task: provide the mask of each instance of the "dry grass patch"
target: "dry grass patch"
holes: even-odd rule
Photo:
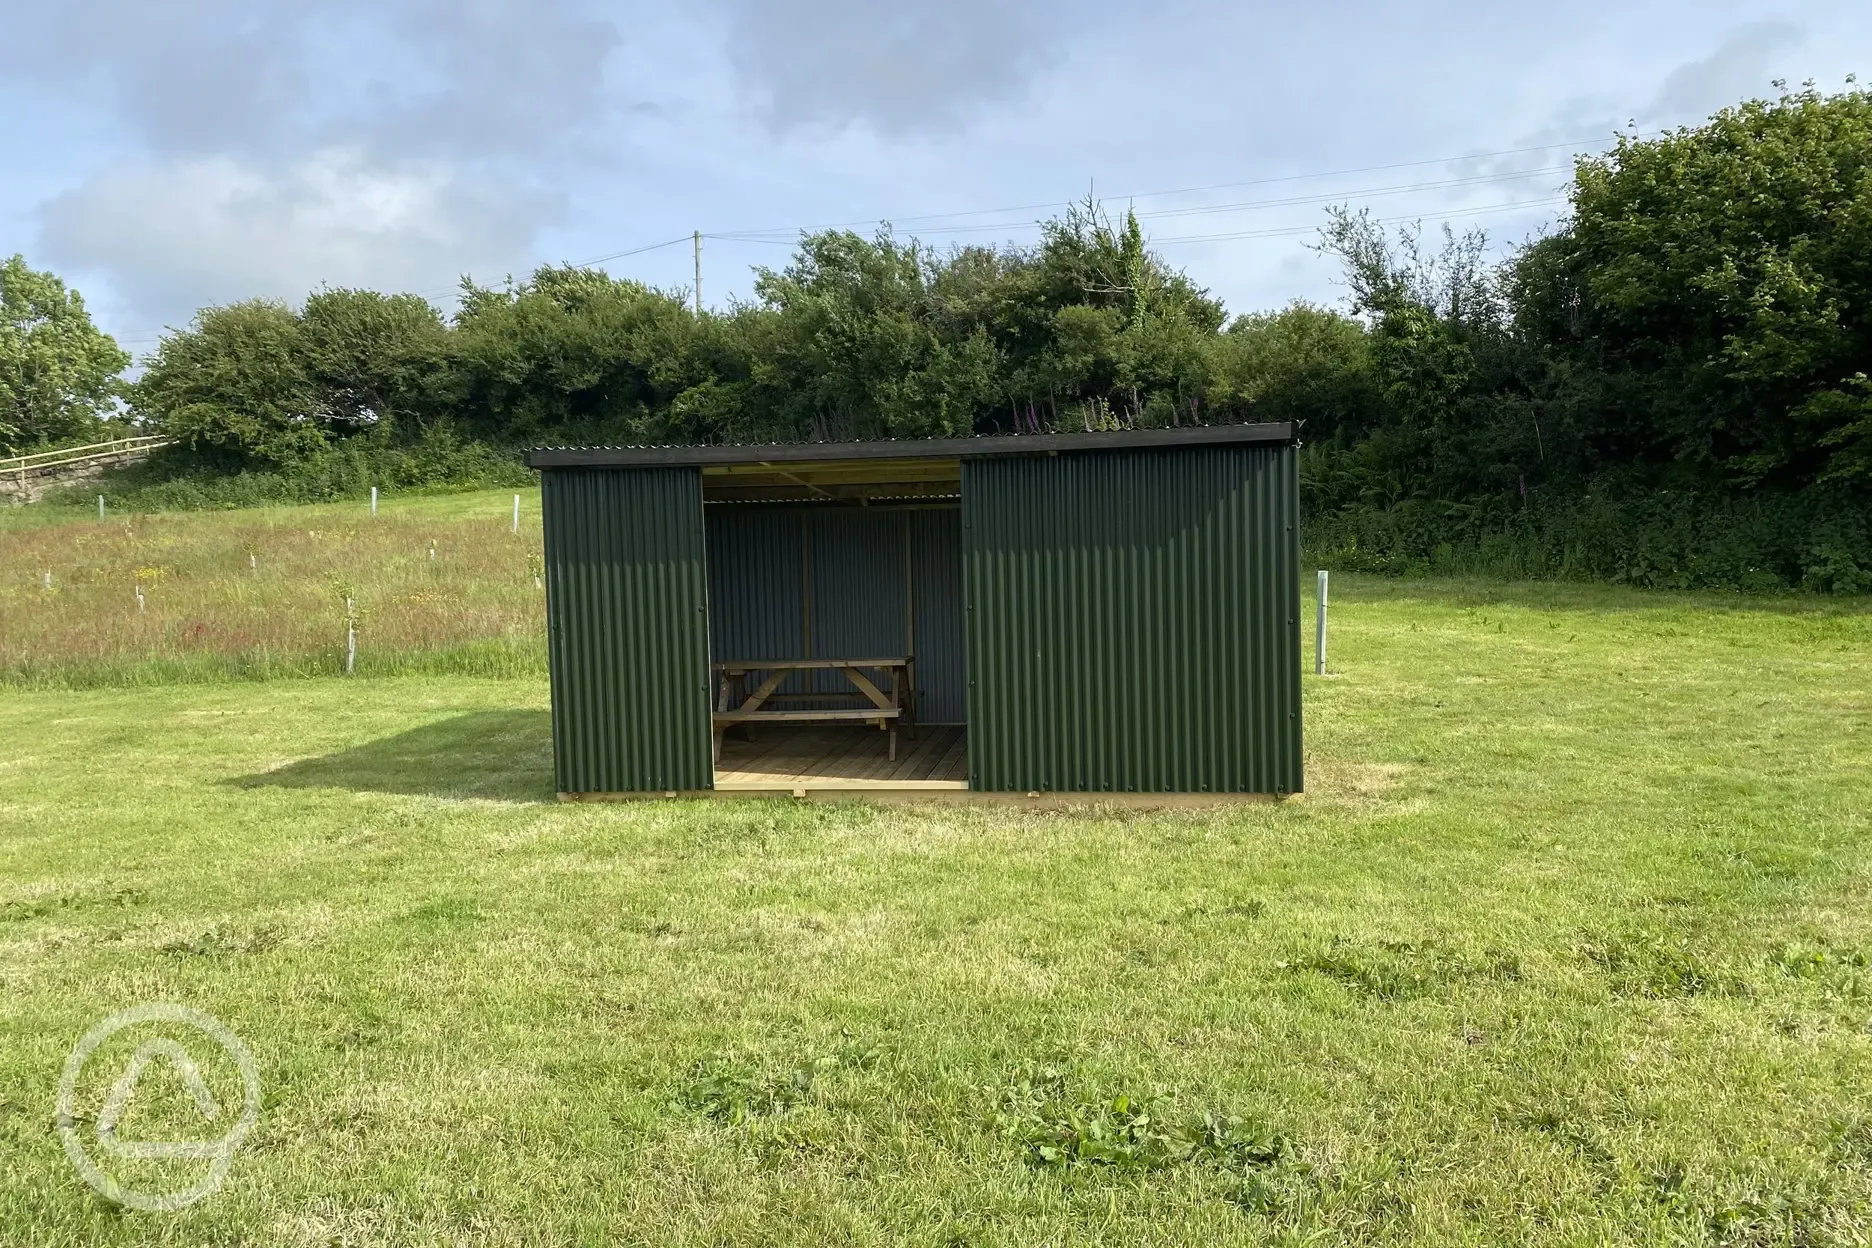
[[[1369,807],[1381,804],[1409,771],[1406,764],[1361,762],[1313,754],[1306,759],[1306,797],[1313,801],[1328,801]]]

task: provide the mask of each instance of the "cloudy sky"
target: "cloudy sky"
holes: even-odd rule
[[[1585,0],[1539,5],[1506,0],[1161,0],[1149,5],[1100,0],[690,0],[685,5],[576,0],[0,0],[0,256],[18,250],[80,286],[104,325],[140,353],[203,304],[261,295],[295,300],[321,284],[419,290],[445,305],[461,274],[494,283],[544,262],[598,261],[613,272],[676,288],[691,282],[690,231],[703,230],[703,296],[713,305],[749,291],[751,265],[783,263],[800,228],[889,222],[938,244],[1031,240],[1035,222],[1090,189],[1113,209],[1134,205],[1158,248],[1239,311],[1340,295],[1332,266],[1307,248],[1326,203],[1369,205],[1379,217],[1482,225],[1506,245],[1554,220],[1572,152],[1602,147],[1616,128],[1679,125],[1784,80],[1837,90],[1854,71],[1872,72],[1872,7],[1861,0]]]

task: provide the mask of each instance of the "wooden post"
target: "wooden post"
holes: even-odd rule
[[[1316,675],[1324,676],[1326,668],[1328,591],[1328,571],[1320,570],[1317,577],[1316,644]]]

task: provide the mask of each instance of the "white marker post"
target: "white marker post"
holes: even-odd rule
[[[352,599],[348,596],[345,601],[347,630],[347,648],[345,664],[345,673],[350,676],[354,671],[356,652],[356,641],[354,608]]]
[[[139,586],[135,590],[135,597],[140,614],[145,611],[145,596]]]
[[[519,527],[520,517],[521,497],[518,493],[513,496],[513,508],[512,531],[517,534]]]
[[[101,493],[97,498],[98,517],[101,521],[105,519],[105,497]]]
[[[1320,569],[1317,580],[1316,644],[1316,675],[1324,676],[1326,669],[1328,590],[1328,572]]]
[[[52,588],[53,580],[52,574],[48,569],[43,576],[43,589],[49,592]]]
[[[377,516],[378,506],[378,487],[371,487],[370,502],[370,510],[373,517]]]

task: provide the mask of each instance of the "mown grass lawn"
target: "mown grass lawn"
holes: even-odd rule
[[[1031,816],[990,811],[749,803],[559,806],[552,799],[544,682],[408,676],[0,694],[0,1242],[25,1244],[1074,1243],[1864,1243],[1872,1233],[1872,611],[1817,602],[1765,603],[1583,589],[1338,580],[1331,676],[1306,681],[1310,791],[1304,799],[1213,814]],[[52,1106],[65,1055],[98,1019],[146,999],[190,1004],[224,1020],[254,1052],[265,1094],[258,1124],[220,1192],[176,1215],[122,1212],[85,1187],[59,1145]],[[151,1087],[151,1129],[195,1113],[175,1088]]]

